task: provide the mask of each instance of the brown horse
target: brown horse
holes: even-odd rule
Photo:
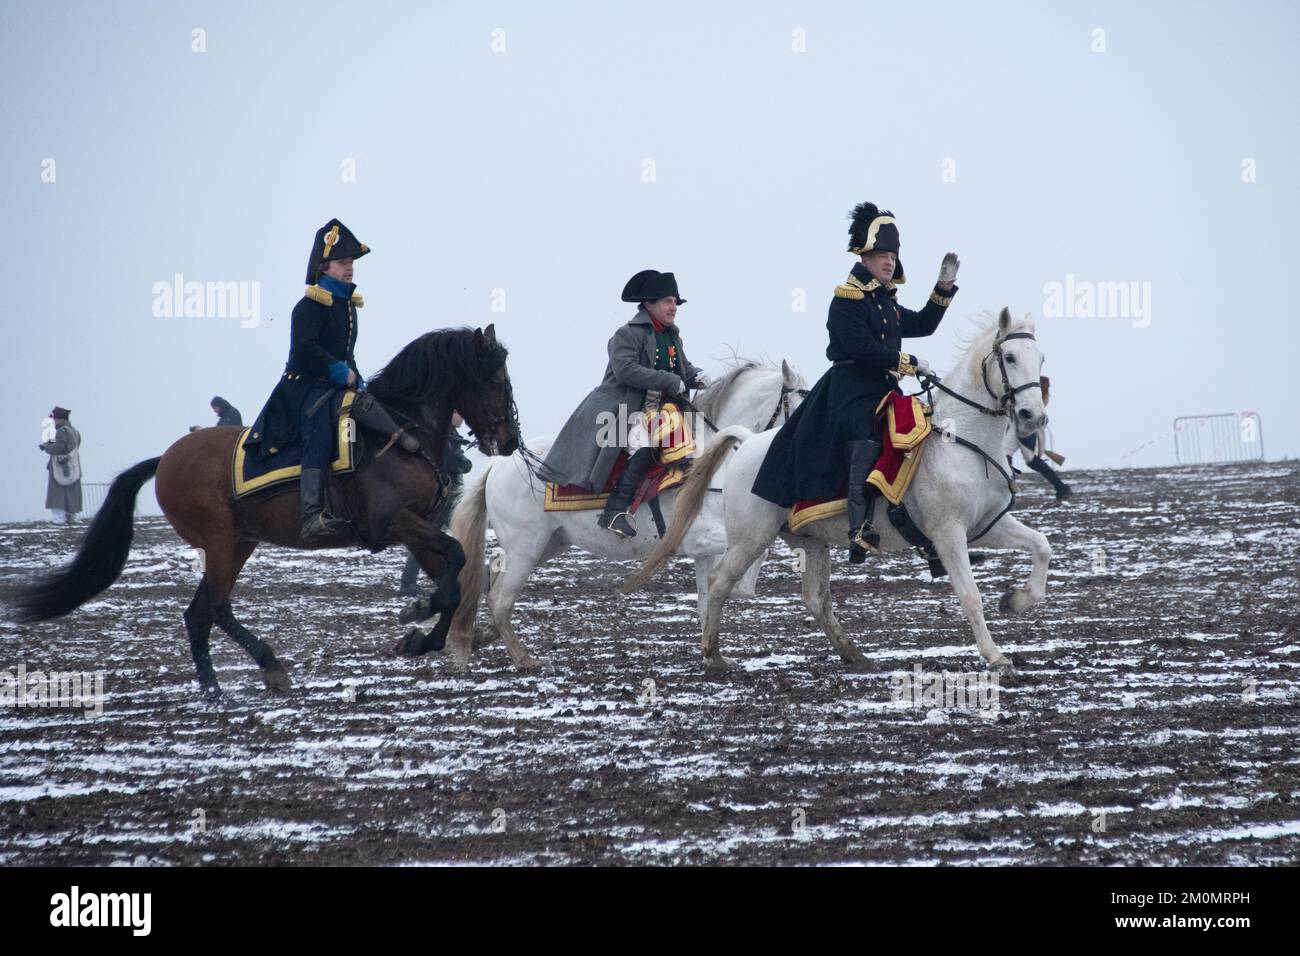
[[[156,495],[164,513],[180,537],[201,552],[204,575],[184,618],[201,689],[208,694],[220,693],[210,656],[209,635],[214,622],[254,658],[269,689],[287,691],[291,681],[270,647],[243,627],[231,612],[230,595],[242,568],[259,543],[310,550],[362,545],[376,552],[391,544],[405,545],[438,586],[402,612],[402,620],[420,620],[440,614],[436,627],[426,634],[414,628],[396,647],[397,654],[414,657],[441,648],[461,596],[457,578],[466,558],[458,542],[440,530],[436,515],[448,492],[442,464],[453,410],[460,411],[483,454],[510,455],[520,446],[519,427],[506,365],[507,352],[490,325],[484,330],[457,329],[429,332],[409,344],[367,384],[369,391],[407,431],[418,438],[421,453],[410,453],[382,438],[367,443],[353,474],[331,478],[351,524],[340,536],[304,543],[300,538],[299,500],[295,484],[269,497],[233,498],[231,462],[240,428],[205,428],[179,439],[162,456],[137,463],[116,478],[71,564],[18,592],[14,601],[19,620],[35,623],[67,614],[108,588],[119,576],[129,554],[137,492],[156,475]]]

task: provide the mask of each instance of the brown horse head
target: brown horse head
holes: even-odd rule
[[[511,455],[520,445],[518,417],[506,364],[508,351],[497,339],[493,325],[485,329],[452,329],[429,332],[410,343],[368,382],[370,390],[383,405],[396,408],[444,440],[453,410],[460,412],[480,450],[487,455]]]

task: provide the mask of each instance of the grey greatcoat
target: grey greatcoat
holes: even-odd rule
[[[588,395],[562,428],[545,460],[547,479],[602,491],[620,451],[619,443],[606,440],[619,434],[618,422],[629,421],[644,408],[647,390],[659,390],[665,402],[676,394],[683,377],[688,388],[696,387],[700,372],[686,359],[680,334],[674,325],[671,329],[684,376],[655,368],[655,335],[650,315],[641,308],[628,323],[617,330],[608,343],[609,361],[601,384]]]
[[[49,473],[47,484],[46,508],[59,510],[72,514],[80,513],[82,509],[82,494],[80,478],[68,485],[60,485],[54,480],[53,467],[59,467],[58,456],[66,456],[80,447],[81,436],[74,427],[68,424],[58,426],[54,440],[41,444],[41,449],[50,456],[47,460],[47,469]]]

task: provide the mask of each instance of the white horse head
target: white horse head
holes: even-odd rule
[[[984,313],[982,325],[972,337],[961,342],[964,351],[949,385],[971,398],[977,398],[982,394],[993,402],[993,408],[1006,412],[1017,434],[1028,439],[1048,422],[1040,382],[1044,357],[1035,337],[1035,326],[1032,316],[1027,314],[1017,320],[1006,307],[998,315]]]

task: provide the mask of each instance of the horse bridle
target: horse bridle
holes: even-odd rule
[[[1043,387],[1040,380],[1012,388],[1009,383],[1002,346],[1007,341],[1013,339],[1037,340],[1032,333],[1018,332],[1009,334],[995,341],[989,352],[981,362],[981,376],[987,392],[998,404],[998,408],[990,408],[956,392],[944,385],[937,375],[929,373],[917,376],[927,394],[933,387],[988,416],[999,417],[1008,415],[1015,410],[1015,395],[1024,390]],[[1003,392],[1001,396],[993,391],[988,378],[988,362],[996,355],[1002,380]]]
[[[789,395],[796,394],[805,399],[809,393],[809,389],[792,387],[783,383],[778,402],[762,431],[766,431],[772,428],[783,413],[787,421],[791,415],[790,400]]]
[[[982,378],[989,396],[998,402],[998,409],[991,409],[958,393],[944,385],[936,375],[928,373],[918,378],[926,392],[928,401],[931,389],[935,388],[992,417],[1012,416],[1015,410],[1015,394],[1033,387],[1042,388],[1041,381],[1036,381],[1012,388],[1008,379],[1002,347],[1003,343],[1011,339],[1023,339],[1036,340],[1032,333],[1018,332],[1009,334],[995,341],[992,347],[981,363]],[[1015,502],[1015,487],[1013,477],[1001,464],[976,444],[948,431],[947,436],[957,443],[973,451],[985,460],[987,473],[987,464],[992,464],[1007,483],[1010,498],[1006,506],[974,536],[968,538],[968,544],[984,536],[1005,514],[1011,510]],[[992,391],[988,378],[988,361],[997,355],[1003,390],[1001,397]]]

